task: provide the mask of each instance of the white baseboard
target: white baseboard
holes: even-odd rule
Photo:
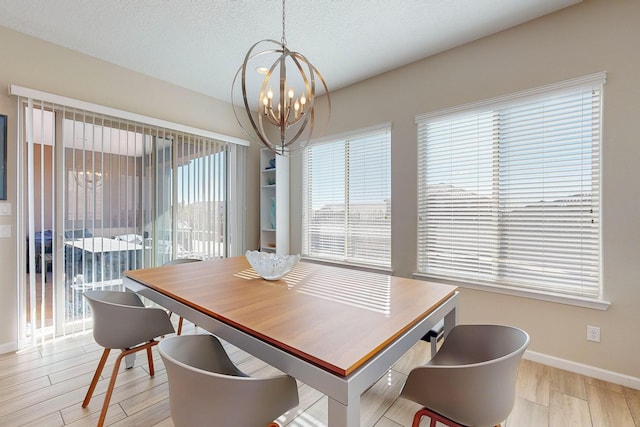
[[[11,343],[0,344],[0,354],[10,353],[11,352],[15,352],[17,349],[17,342],[9,342]]]
[[[583,375],[616,384],[635,389],[640,390],[640,378],[627,375],[576,362],[540,353],[533,351],[527,350],[522,358],[535,362],[556,368]]]

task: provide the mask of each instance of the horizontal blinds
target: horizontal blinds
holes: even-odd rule
[[[324,258],[344,259],[345,255],[345,165],[346,159],[344,142],[325,144],[308,148],[305,154],[304,193],[305,200],[304,235],[304,254]]]
[[[304,251],[307,256],[371,265],[389,267],[391,263],[390,244],[391,229],[390,206],[390,128],[379,131],[310,147],[305,154],[304,167]]]
[[[453,273],[466,277],[489,278],[495,275],[494,271],[497,246],[498,218],[494,185],[493,166],[496,162],[494,144],[495,115],[491,112],[459,118],[455,122],[441,121],[419,125],[420,150],[419,221],[419,267],[431,273],[447,275]]]
[[[347,235],[347,259],[352,261],[385,266],[391,266],[390,242],[391,230],[391,220],[390,203],[391,193],[390,184],[391,180],[390,167],[390,131],[353,139],[348,141],[347,185],[348,197],[346,201],[347,207],[346,217]]]
[[[600,145],[601,83],[589,87],[571,88],[481,111],[418,121],[419,155],[419,271],[426,274],[488,282],[493,284],[587,297],[600,297]]]

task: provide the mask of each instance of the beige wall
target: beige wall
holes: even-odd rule
[[[606,298],[612,302],[610,310],[601,311],[477,291],[462,290],[460,317],[461,322],[495,322],[522,326],[532,335],[532,350],[640,378],[640,338],[635,329],[640,323],[640,227],[636,222],[640,215],[640,145],[637,140],[640,111],[640,57],[637,52],[640,38],[637,22],[640,15],[640,2],[633,0],[586,0],[581,4],[333,93],[331,122],[327,135],[392,121],[393,267],[395,274],[408,276],[416,270],[416,138],[415,115],[600,71],[608,71],[608,82],[605,86],[603,164],[603,277]],[[197,94],[5,29],[0,28],[0,45],[4,47],[0,70],[0,88],[12,83],[244,138],[228,105]],[[14,238],[0,240],[0,254],[5,272],[0,279],[0,350],[16,340],[15,250],[16,242]],[[250,149],[248,178],[247,239],[249,248],[257,245],[258,147],[254,144]],[[0,114],[9,114],[8,187],[9,202],[15,203],[16,169],[11,160],[15,158],[15,99],[0,91]],[[300,167],[294,164],[292,168],[292,253],[300,250]],[[602,344],[585,342],[587,323],[602,327]],[[12,205],[14,216],[0,218],[0,224],[16,225],[15,209]]]
[[[8,85],[14,84],[98,104],[204,129],[245,139],[245,135],[239,128],[230,105],[202,95],[129,71],[117,66],[0,27],[0,44],[2,51],[0,62],[0,114],[8,114],[8,201],[12,206],[12,216],[0,216],[0,224],[11,224],[13,238],[0,240],[0,258],[2,262],[3,273],[0,278],[0,352],[11,350],[17,340],[16,273],[16,185],[17,181],[15,161],[16,155],[16,98],[8,95]],[[248,245],[254,248],[257,244],[257,215],[249,209],[248,224],[254,224],[247,234]],[[249,168],[253,163],[255,172],[248,177],[248,200],[257,200],[257,163],[249,161]]]
[[[640,117],[640,26],[640,2],[635,0],[586,0],[573,7],[404,67],[333,93],[331,124],[326,134],[338,133],[392,121],[392,262],[395,275],[410,276],[416,269],[416,184],[417,176],[415,115],[506,94],[601,71],[609,72],[604,94],[603,188],[603,278],[605,298],[613,303],[607,312],[466,289],[462,290],[460,322],[493,322],[516,325],[525,328],[532,336],[531,350],[640,378],[640,334],[636,331],[640,324],[640,147],[638,140]],[[300,166],[295,164],[292,168],[292,230],[299,229],[300,189]],[[586,341],[586,324],[601,326],[602,342],[598,344]],[[292,241],[293,253],[300,250],[300,239]]]

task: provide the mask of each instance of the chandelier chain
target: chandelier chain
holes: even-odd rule
[[[285,28],[285,0],[282,0],[282,32],[281,43],[283,47],[286,45]]]

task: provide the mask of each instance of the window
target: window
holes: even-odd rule
[[[354,136],[312,146],[305,151],[303,162],[303,252],[305,256],[329,260],[382,267],[391,267],[391,219],[390,126],[361,132]]]
[[[441,113],[417,118],[419,154],[418,181],[418,273],[460,281],[576,297],[601,298],[600,270],[600,143],[601,90],[605,74],[599,74]]]

